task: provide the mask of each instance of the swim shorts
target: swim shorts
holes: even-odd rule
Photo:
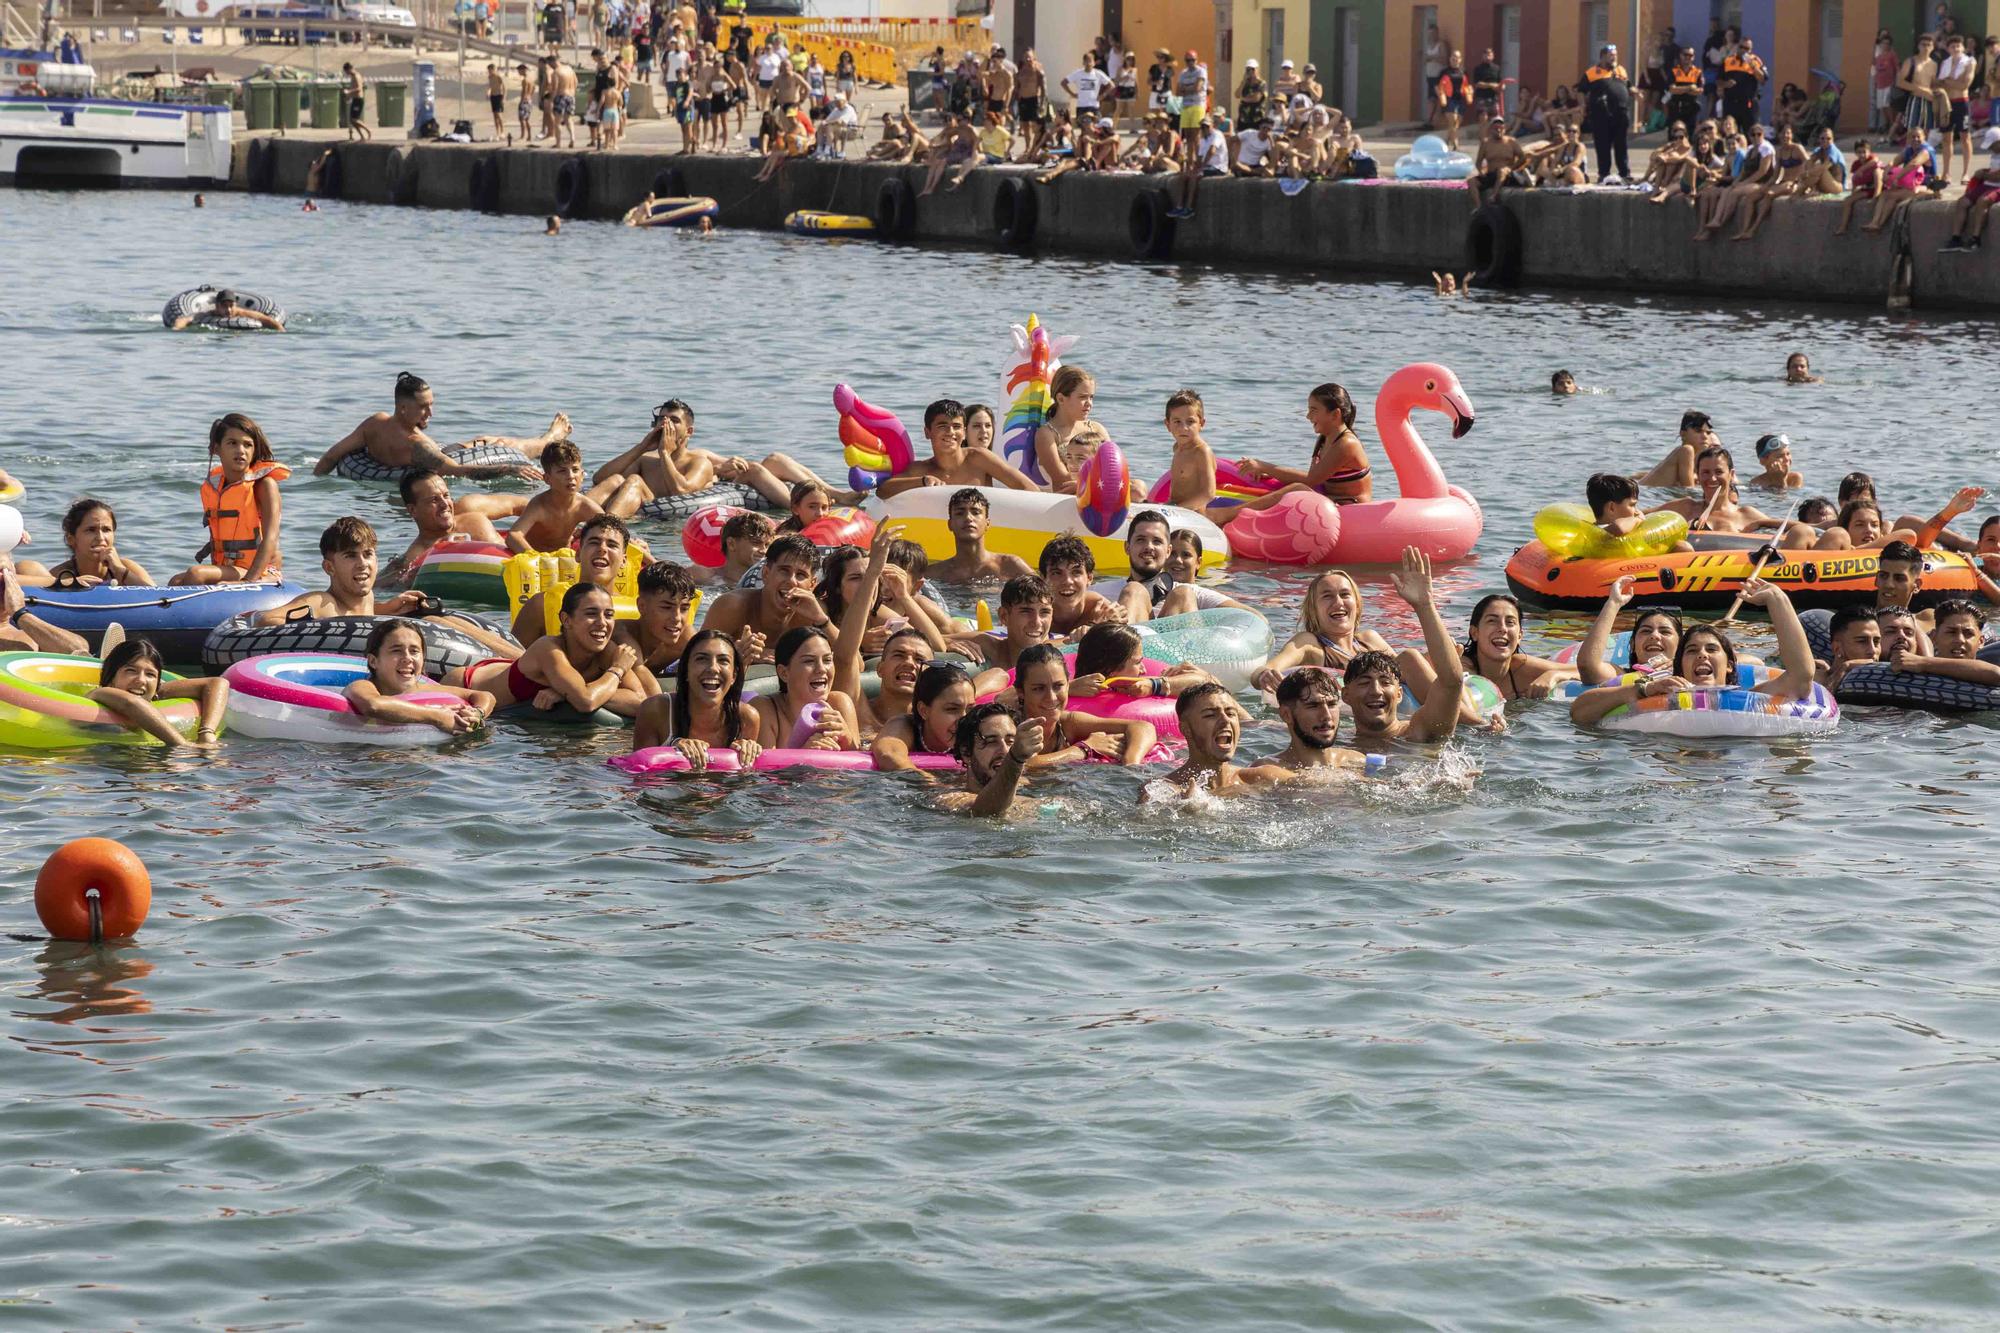
[[[349,122],[357,123],[361,121],[363,117],[365,104],[364,97],[355,97],[349,101]]]
[[[1946,134],[1969,134],[1970,120],[1970,103],[1968,99],[1957,99],[1950,102],[1950,117],[1946,130]]]
[[[1206,114],[1206,100],[1183,101],[1179,124],[1179,128],[1183,130],[1199,129]]]
[[[575,112],[575,100],[573,96],[566,94],[555,94],[553,100],[553,109],[555,116],[559,119],[565,119]]]
[[[1025,96],[1017,99],[1017,117],[1022,124],[1041,121],[1044,117],[1042,99],[1038,96],[1030,97]]]
[[[491,110],[496,116],[502,114],[505,104],[505,94],[489,94],[489,102]]]

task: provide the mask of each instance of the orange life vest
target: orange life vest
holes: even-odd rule
[[[262,517],[256,502],[256,483],[266,477],[278,483],[290,477],[290,468],[274,461],[254,464],[238,483],[228,483],[220,466],[215,467],[201,487],[204,521],[209,531],[211,543],[206,557],[217,565],[239,568],[248,567],[263,537]],[[277,568],[278,561],[273,559],[272,568]]]

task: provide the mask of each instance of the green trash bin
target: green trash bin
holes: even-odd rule
[[[408,84],[400,82],[382,82],[374,85],[373,90],[375,96],[377,125],[384,128],[400,128],[404,126]]]
[[[275,129],[277,122],[277,90],[275,85],[267,80],[250,80],[246,86],[246,126],[251,131]]]
[[[274,85],[277,111],[277,126],[282,130],[295,130],[300,128],[302,99],[307,95],[307,89],[295,82],[279,82]]]
[[[340,106],[341,90],[339,82],[322,80],[312,84],[310,89],[312,124],[315,129],[329,129],[341,127],[346,122]]]

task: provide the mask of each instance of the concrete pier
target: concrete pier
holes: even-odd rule
[[[916,199],[924,169],[857,162],[793,161],[768,183],[754,180],[762,159],[637,153],[601,154],[485,145],[354,143],[333,145],[338,164],[324,193],[361,202],[615,220],[648,193],[710,195],[719,203],[718,226],[776,230],[792,210],[815,209],[881,218],[900,204],[904,240],[1146,260],[1216,262],[1329,274],[1427,274],[1432,269],[1491,269],[1492,284],[1715,296],[1735,305],[1747,297],[1885,307],[1899,284],[1917,307],[2000,311],[2000,234],[1985,253],[1939,255],[1949,230],[1947,202],[1923,200],[1881,235],[1855,233],[1833,236],[1841,205],[1836,199],[1780,201],[1755,240],[1693,242],[1693,210],[1677,201],[1656,207],[1635,193],[1510,190],[1503,194],[1504,217],[1475,214],[1465,190],[1417,184],[1315,183],[1288,197],[1274,179],[1204,181],[1195,217],[1164,219],[1172,177],[1073,173],[1043,187],[1028,168],[978,169],[960,190]],[[236,182],[246,188],[303,194],[309,169],[328,144],[304,139],[259,138],[238,143]]]

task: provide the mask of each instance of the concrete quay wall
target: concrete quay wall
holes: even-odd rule
[[[901,240],[1165,262],[1216,262],[1330,275],[1427,275],[1430,270],[1481,268],[1497,253],[1496,284],[1714,296],[1739,304],[1746,297],[1885,307],[1897,286],[1920,308],[2000,309],[2000,232],[1984,254],[1939,255],[1949,230],[1949,204],[1927,201],[1906,211],[1907,226],[1865,235],[1836,236],[1837,200],[1781,201],[1755,240],[1693,242],[1692,210],[1677,201],[1660,207],[1635,194],[1506,191],[1501,218],[1489,212],[1477,221],[1465,191],[1414,184],[1314,184],[1290,197],[1272,180],[1207,180],[1193,218],[1165,220],[1168,182],[1156,176],[1070,174],[1044,187],[1024,168],[976,170],[962,189],[917,200],[923,169],[857,162],[793,161],[769,182],[758,182],[759,158],[633,154],[606,155],[483,145],[354,143],[337,145],[321,193],[361,202],[615,220],[649,192],[711,196],[719,203],[718,226],[776,230],[795,209],[881,217],[888,194],[902,207]],[[325,142],[260,137],[238,143],[237,183],[251,189],[300,194]]]

